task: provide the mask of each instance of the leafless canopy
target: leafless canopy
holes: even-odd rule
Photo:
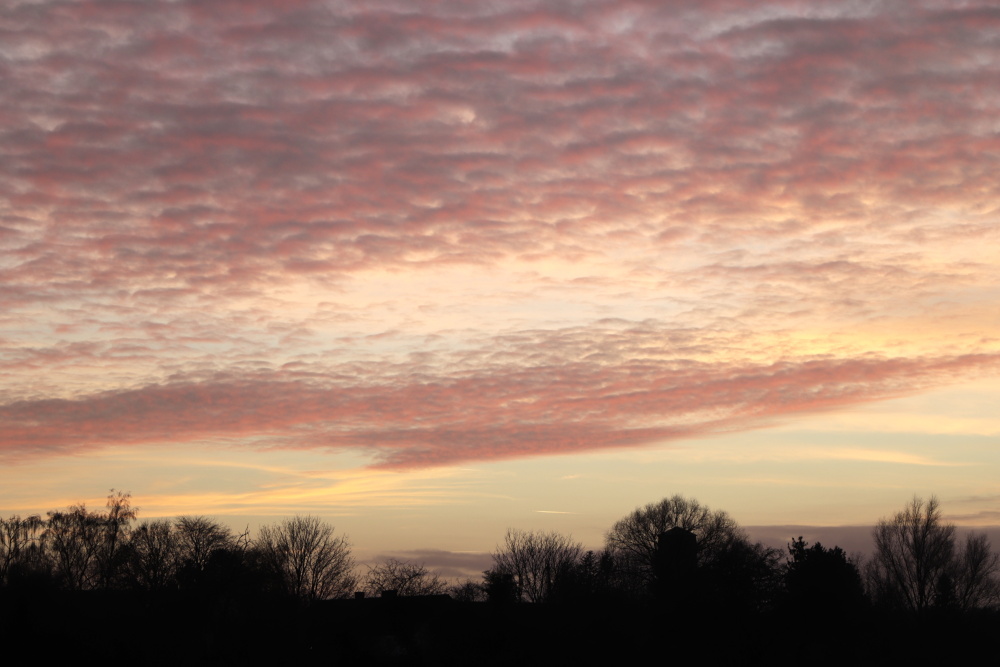
[[[494,565],[493,572],[513,577],[517,596],[522,600],[530,602],[544,602],[550,597],[557,575],[563,570],[575,564],[580,558],[583,552],[582,544],[575,542],[570,538],[554,532],[536,532],[508,529],[503,544],[498,546],[493,554]]]
[[[364,586],[365,592],[371,595],[380,595],[386,591],[394,591],[401,596],[431,595],[443,593],[447,590],[447,584],[437,574],[430,571],[422,564],[413,563],[391,558],[369,567]]]
[[[315,517],[307,516],[289,519],[276,526],[265,526],[260,529],[256,545],[260,550],[262,558],[281,576],[287,592],[307,600],[313,600],[343,597],[353,592],[358,581],[353,574],[354,562],[346,536],[334,536],[334,528]]]
[[[138,586],[147,590],[161,590],[169,587],[175,577],[180,561],[180,554],[178,542],[178,534],[173,529],[170,521],[165,518],[154,521],[144,521],[131,533],[130,544],[131,557],[129,563],[131,576]]]
[[[174,521],[175,535],[180,561],[199,570],[204,569],[212,552],[218,549],[230,548],[235,544],[231,531],[226,527],[204,516],[181,516]]]
[[[8,584],[12,571],[19,567],[24,568],[30,568],[44,562],[45,552],[42,536],[46,524],[39,515],[33,515],[23,518],[15,515],[6,520],[0,518],[0,586]]]
[[[932,607],[951,605],[964,609],[995,605],[998,599],[997,573],[1000,568],[997,555],[992,553],[986,535],[971,534],[960,552],[956,551],[954,526],[942,523],[939,502],[933,495],[927,502],[915,496],[904,509],[891,517],[880,519],[873,531],[874,552],[867,569],[868,584],[873,597],[882,604],[919,612]]]
[[[72,590],[82,590],[99,587],[106,588],[111,586],[120,569],[123,551],[129,536],[131,523],[136,517],[137,510],[131,506],[130,495],[112,489],[106,502],[107,512],[103,513],[89,511],[84,504],[71,506],[65,511],[53,511],[47,513],[48,518],[42,540],[52,561],[54,572],[63,585]]]
[[[966,609],[993,607],[1000,602],[1000,581],[997,576],[1000,572],[1000,555],[992,552],[986,534],[968,534],[963,550],[955,559],[952,576],[955,586],[955,601],[960,609]]]

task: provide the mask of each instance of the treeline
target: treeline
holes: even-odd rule
[[[682,496],[674,496],[635,510],[608,529],[603,551],[584,551],[583,546],[560,534],[510,530],[493,554],[494,566],[484,574],[481,590],[488,599],[526,602],[653,601],[689,610],[724,609],[732,613],[746,614],[813,604],[832,614],[858,611],[870,607],[899,612],[949,611],[964,612],[997,608],[1000,603],[1000,557],[993,552],[985,534],[970,533],[961,545],[956,538],[955,527],[943,522],[936,497],[925,502],[915,497],[900,513],[880,520],[873,530],[874,552],[866,558],[819,544],[810,545],[799,536],[782,551],[750,540],[746,532],[724,511],[714,511]]]
[[[880,520],[873,531],[875,551],[866,559],[797,538],[783,551],[756,542],[724,511],[711,509],[678,495],[636,509],[609,528],[603,550],[588,551],[565,535],[510,529],[493,553],[493,566],[479,579],[450,585],[422,564],[390,559],[376,564],[359,576],[348,540],[316,517],[298,517],[260,528],[255,538],[200,516],[183,516],[173,520],[139,521],[129,494],[111,491],[103,511],[92,511],[81,504],[40,516],[0,518],[0,588],[143,591],[237,590],[280,595],[307,601],[349,597],[362,590],[370,596],[448,594],[460,601],[491,601],[497,603],[603,603],[656,602],[681,608],[716,608],[744,614],[820,601],[827,610],[844,611],[870,606],[901,611],[993,609],[1000,603],[1000,561],[984,535],[972,533],[959,545],[954,526],[943,523],[937,499],[913,499],[900,513]]]
[[[184,516],[171,520],[140,521],[128,494],[112,492],[100,512],[79,505],[40,516],[0,518],[0,627],[30,643],[42,642],[57,627],[66,658],[85,648],[140,664],[330,663],[331,659],[348,664],[558,664],[648,660],[648,647],[697,646],[709,649],[700,662],[753,664],[771,660],[776,651],[808,652],[812,663],[950,660],[997,627],[1000,565],[985,536],[973,534],[960,543],[953,527],[943,522],[937,501],[914,499],[902,511],[879,521],[873,532],[875,551],[864,558],[796,538],[780,551],[754,541],[728,514],[676,495],[637,509],[610,526],[602,549],[591,551],[561,533],[508,530],[492,554],[493,564],[480,578],[450,584],[422,564],[390,559],[359,570],[346,538],[315,517],[298,517],[238,534],[206,517]]]
[[[314,600],[340,597],[353,593],[357,583],[355,565],[347,538],[335,535],[332,527],[313,517],[296,517],[275,525],[262,527],[253,540],[247,532],[237,535],[223,525],[201,516],[183,516],[174,520],[138,521],[129,493],[111,492],[104,511],[89,511],[83,503],[61,511],[49,511],[45,519],[38,515],[0,519],[0,587],[9,590],[27,589],[81,591],[141,591],[160,593],[168,591],[262,593]]]

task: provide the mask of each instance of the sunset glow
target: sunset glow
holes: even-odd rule
[[[98,504],[111,486],[131,491],[143,517],[206,513],[239,524],[269,516],[312,513],[328,517],[362,549],[489,551],[508,526],[560,530],[597,547],[611,522],[637,505],[679,492],[728,511],[743,524],[868,525],[916,494],[938,493],[946,513],[968,524],[994,523],[1000,509],[1000,419],[996,409],[1000,363],[1000,96],[1000,10],[991,2],[936,0],[889,2],[530,0],[471,2],[10,0],[0,16],[0,514],[38,512],[85,500]]]

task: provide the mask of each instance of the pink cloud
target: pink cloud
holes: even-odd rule
[[[261,439],[289,446],[361,447],[387,465],[434,465],[451,461],[630,445],[760,424],[766,418],[868,401],[972,371],[994,332],[985,323],[951,350],[905,359],[881,348],[871,360],[832,348],[824,359],[767,348],[774,363],[748,361],[741,329],[792,330],[824,308],[846,325],[968,301],[972,287],[990,304],[996,271],[982,257],[937,258],[951,241],[972,252],[996,239],[996,39],[1000,14],[988,3],[884,3],[862,8],[851,2],[551,2],[334,5],[326,2],[58,2],[51,0],[0,7],[0,328],[0,367],[21,379],[0,394],[9,454],[203,438]],[[285,314],[285,291],[361,291],[368,272],[408,276],[463,266],[506,273],[539,265],[537,290],[547,290],[529,317],[504,325],[503,306],[525,302],[532,287],[508,287],[486,329],[443,336],[467,352],[431,358],[419,379],[395,352],[369,355],[352,346],[369,334],[415,325],[410,315],[343,335],[339,349],[325,348],[311,315]],[[571,326],[587,317],[563,314],[591,298],[610,315],[663,320],[683,316],[685,325],[646,333],[640,325],[615,341]],[[678,349],[729,351],[691,367],[620,351],[660,347],[667,334]],[[490,288],[470,287],[464,303],[439,303],[426,294],[428,310],[474,311]],[[580,270],[564,279],[542,271],[553,260]],[[66,377],[101,377],[103,385],[60,387]],[[326,354],[355,359],[332,374]],[[379,318],[379,304],[342,316]],[[310,368],[310,378],[260,368]],[[487,352],[469,342],[486,339],[500,346]],[[587,296],[557,303],[573,287]],[[446,367],[460,357],[467,376]]]
[[[576,452],[646,444],[765,425],[775,419],[912,393],[976,370],[993,367],[1000,361],[994,354],[931,359],[871,358],[790,361],[770,365],[684,364],[651,361],[615,366],[579,363],[556,366],[517,366],[455,376],[423,377],[391,376],[391,382],[370,384],[331,377],[304,378],[293,372],[220,376],[199,381],[179,381],[64,400],[45,399],[13,402],[0,407],[0,449],[8,459],[78,452],[100,447],[204,440],[245,441],[248,445],[300,448],[351,448],[369,452],[380,466],[421,467],[460,462]]]

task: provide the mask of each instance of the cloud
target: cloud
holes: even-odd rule
[[[588,3],[580,13],[533,3],[498,13],[480,6],[458,16],[447,11],[417,14],[401,3],[369,11],[310,2],[283,7],[255,1],[252,20],[183,3],[152,3],[141,15],[109,5],[44,3],[7,8],[0,19],[19,39],[2,108],[5,118],[5,215],[37,222],[36,243],[18,246],[22,270],[9,270],[6,283],[42,282],[67,297],[94,280],[163,286],[166,275],[177,285],[215,291],[235,282],[262,288],[284,270],[338,273],[418,261],[478,262],[527,253],[560,253],[571,247],[600,255],[604,236],[623,227],[652,240],[667,219],[696,221],[704,234],[784,235],[772,216],[799,218],[787,231],[805,231],[825,218],[861,224],[875,206],[888,207],[881,224],[909,226],[908,211],[946,203],[970,210],[986,201],[995,107],[976,91],[994,74],[987,7],[958,11],[931,3],[902,17],[891,7],[861,16],[815,16],[779,3],[723,32],[675,41],[691,18],[681,8],[671,17],[639,4],[620,11],[634,31],[618,32],[603,23],[616,10],[607,3]],[[727,17],[704,10],[707,24]],[[647,17],[659,31],[641,29]]]
[[[435,549],[418,549],[416,550],[395,551],[388,554],[380,554],[371,559],[375,562],[394,558],[412,562],[426,566],[430,571],[450,580],[466,579],[479,580],[483,572],[491,567],[493,563],[490,553],[468,552],[458,552]]]
[[[783,550],[787,548],[791,541],[803,536],[809,545],[818,543],[828,548],[838,546],[850,556],[860,555],[864,556],[871,553],[873,546],[871,525],[861,526],[836,526],[780,525],[778,526],[746,526],[746,530],[754,540],[758,540],[771,547]]]
[[[259,447],[359,448],[385,467],[410,467],[644,444],[769,424],[770,420],[913,392],[992,368],[997,350],[996,97],[988,92],[1000,64],[995,36],[1000,14],[988,3],[739,2],[442,2],[420,7],[394,0],[367,5],[313,1],[106,3],[39,0],[0,7],[0,343],[2,449],[8,457],[76,452],[106,445],[222,439]]]
[[[79,452],[101,446],[218,440],[247,442],[257,446],[331,449],[348,448],[367,452],[379,467],[407,468],[641,445],[764,425],[798,413],[819,411],[910,393],[970,372],[995,367],[997,356],[975,355],[962,357],[925,359],[822,359],[761,365],[692,363],[655,359],[608,365],[599,362],[538,365],[523,362],[446,375],[407,375],[394,368],[380,379],[375,368],[359,375],[368,381],[352,380],[346,373],[326,376],[296,372],[227,375],[106,392],[76,399],[48,399],[14,402],[0,407],[1,447],[7,458]]]

